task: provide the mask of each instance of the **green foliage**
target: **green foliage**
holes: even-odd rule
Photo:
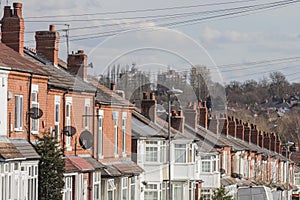
[[[221,187],[216,189],[213,191],[213,195],[212,199],[215,200],[232,200],[233,198],[232,196],[228,195],[228,192],[226,191],[224,186],[222,184]]]
[[[38,195],[40,200],[53,200],[62,199],[62,191],[64,187],[64,172],[65,164],[62,158],[62,151],[58,148],[59,144],[49,133],[44,133],[43,137],[37,137],[37,143],[35,144],[35,148],[37,152],[41,157],[39,164],[38,185]]]

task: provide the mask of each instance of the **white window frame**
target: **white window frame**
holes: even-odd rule
[[[123,112],[122,115],[122,153],[123,157],[126,157],[127,153],[126,155],[126,130],[127,116],[127,112]]]
[[[114,179],[108,179],[107,182],[107,199],[108,197],[108,193],[111,192],[112,192],[112,200],[115,200],[116,187],[114,183]]]
[[[173,198],[171,199],[178,200],[182,200],[183,198],[183,185],[180,183],[172,183],[172,192]],[[178,187],[180,192],[176,194],[175,192]]]
[[[66,176],[64,177],[65,181],[65,184],[63,192],[63,200],[72,200],[73,188],[72,190],[73,180],[73,176]]]
[[[149,140],[145,142],[145,162],[150,163],[159,163],[160,161],[159,148],[160,150],[159,143],[158,141]]]
[[[24,100],[23,95],[15,95],[15,113],[14,111],[15,117],[15,121],[14,130],[17,131],[23,131],[23,124],[24,120],[23,118],[24,104]],[[18,99],[18,103],[17,101]]]
[[[212,196],[213,196],[213,192],[212,189],[208,189],[205,188],[201,189],[201,196],[203,200],[211,200]]]
[[[34,84],[32,84],[31,89],[31,108],[35,108],[39,109],[38,96],[38,85]],[[31,133],[34,134],[38,134],[39,128],[39,119],[31,119]]]
[[[85,99],[85,112],[84,110],[85,114],[84,121],[85,128],[86,130],[90,130],[90,99]]]
[[[71,126],[71,117],[72,101],[72,97],[66,97],[66,102],[65,109],[66,113],[65,111],[66,126]],[[72,150],[71,141],[71,136],[66,136],[66,146],[67,151],[71,151]]]
[[[174,149],[175,163],[187,163],[188,159],[188,144],[175,143],[174,145]]]
[[[93,200],[100,200],[101,198],[101,172],[99,171],[97,171],[93,173]],[[98,187],[98,193],[96,193],[96,187]],[[97,197],[98,195],[98,199]]]
[[[27,186],[28,190],[27,194],[28,199],[36,200],[38,197],[38,166],[36,165],[29,165],[31,166],[27,166],[28,178],[28,182],[29,184]]]
[[[201,156],[200,171],[200,173],[212,173],[218,170],[218,165],[217,167],[218,160],[216,155],[203,155],[205,156]]]
[[[57,141],[60,141],[60,96],[55,96],[54,103],[54,124],[55,128],[54,130],[53,137],[57,139]]]
[[[113,111],[113,115],[112,118],[113,116],[114,130],[114,157],[118,157],[118,115],[119,113],[115,111]]]
[[[129,192],[128,187],[129,189],[128,184],[128,177],[124,177],[122,178],[121,179],[121,200],[127,200],[128,198],[128,194]]]
[[[136,185],[137,181],[136,180],[136,176],[134,176],[130,178],[130,188],[129,193],[130,191],[130,198],[128,199],[132,200],[136,200],[136,187],[137,189]]]
[[[97,146],[98,150],[98,156],[101,160],[103,157],[103,122],[104,114],[104,110],[100,110],[99,108],[98,113],[98,142]]]
[[[149,183],[145,186],[144,195],[144,199],[147,200],[159,200],[160,198],[160,192],[161,194],[160,188],[160,184],[158,183]],[[149,198],[147,198],[147,193],[149,193]],[[156,198],[153,197],[157,196],[156,197]]]

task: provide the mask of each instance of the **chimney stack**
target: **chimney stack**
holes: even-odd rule
[[[234,117],[228,117],[228,134],[235,138],[236,138],[236,121]]]
[[[171,115],[171,127],[179,131],[179,132],[184,133],[184,125],[185,121],[182,110],[179,110],[178,113],[178,115],[175,110],[172,110]]]
[[[255,144],[256,145],[260,144],[259,143],[259,136],[258,131],[256,125],[251,124],[251,143]]]
[[[187,106],[187,107],[184,111],[185,120],[186,124],[188,124],[190,126],[195,129],[197,128],[197,121],[198,123],[197,118],[198,120],[197,114],[198,116],[197,108],[196,104],[189,103]]]
[[[58,50],[59,36],[59,32],[57,32],[55,31],[55,27],[54,25],[50,25],[49,27],[49,31],[37,31],[35,35],[36,43],[36,48],[37,54],[47,59],[55,65],[58,65]]]
[[[81,79],[86,80],[87,76],[87,55],[83,53],[85,52],[82,50],[78,50],[77,53],[73,53],[68,55],[67,66],[67,70],[72,73],[76,75],[81,78]],[[111,89],[115,89],[115,85],[113,88],[111,84]]]
[[[212,115],[209,119],[208,125],[208,129],[214,133],[217,134],[219,134],[220,129],[219,128],[220,125],[219,122],[217,115]]]
[[[270,150],[275,152],[277,148],[276,147],[277,136],[276,133],[272,132],[271,135],[271,149]]]
[[[199,102],[199,124],[205,128],[207,129],[208,127],[208,110],[206,104],[206,103],[204,100],[203,102]]]
[[[251,128],[248,122],[244,122],[246,123],[243,123],[244,127],[244,141],[248,142],[249,144],[251,140]]]
[[[259,131],[259,132],[258,136],[259,134],[258,139],[259,137],[258,142],[259,142],[258,145],[262,148],[264,148],[264,134],[266,134],[262,131]]]
[[[264,145],[264,149],[265,148],[269,150],[271,149],[271,138],[269,133],[268,132],[264,132],[264,143],[263,141]]]
[[[22,3],[13,3],[13,11],[10,6],[5,6],[4,9],[4,14],[2,20],[1,30],[2,34],[1,39],[2,42],[22,55],[24,55],[24,51],[23,53],[24,47],[24,20],[22,16]]]
[[[281,150],[282,143],[280,138],[277,134],[276,147],[276,152],[280,154],[282,153],[282,148]]]
[[[155,95],[154,92],[151,92],[149,100],[148,98],[148,94],[147,92],[143,92],[143,98],[141,104],[141,110],[142,114],[150,120],[154,122],[156,122],[156,117],[157,103],[155,99]]]
[[[236,138],[238,138],[242,140],[244,140],[244,128],[242,120],[240,120],[236,119]]]
[[[229,131],[229,126],[228,119],[226,114],[222,115],[221,113],[219,120],[219,124],[222,135],[223,133],[227,138]]]

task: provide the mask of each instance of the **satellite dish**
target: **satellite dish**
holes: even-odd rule
[[[80,134],[79,141],[81,147],[86,150],[87,149],[91,149],[89,148],[93,147],[94,143],[94,139],[92,134],[88,131],[86,130],[84,131]]]
[[[63,129],[63,134],[67,136],[73,136],[76,132],[76,128],[72,126],[65,126]]]
[[[29,112],[28,113],[29,117],[33,119],[38,119],[42,117],[43,113],[43,111],[41,109],[37,108],[33,107],[35,108],[30,108]]]

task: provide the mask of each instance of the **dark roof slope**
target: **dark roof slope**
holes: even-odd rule
[[[25,139],[10,139],[10,140],[12,143],[20,152],[26,159],[39,159],[40,157],[39,155],[35,150],[32,145],[28,143]]]
[[[25,72],[30,72],[41,75],[45,75],[47,74],[43,69],[42,67],[30,61],[22,56],[17,52],[10,48],[4,44],[0,42],[0,66],[5,67],[11,68],[13,70]]]
[[[84,81],[80,78],[72,74],[67,71],[62,67],[57,67],[52,64],[51,64],[46,60],[35,53],[28,49],[24,49],[24,57],[28,60],[35,63],[38,66],[43,69],[44,72],[49,75],[49,81],[48,83],[51,88],[67,90],[72,91],[95,93],[96,92],[96,88],[92,85]],[[60,61],[61,64],[64,61]]]

